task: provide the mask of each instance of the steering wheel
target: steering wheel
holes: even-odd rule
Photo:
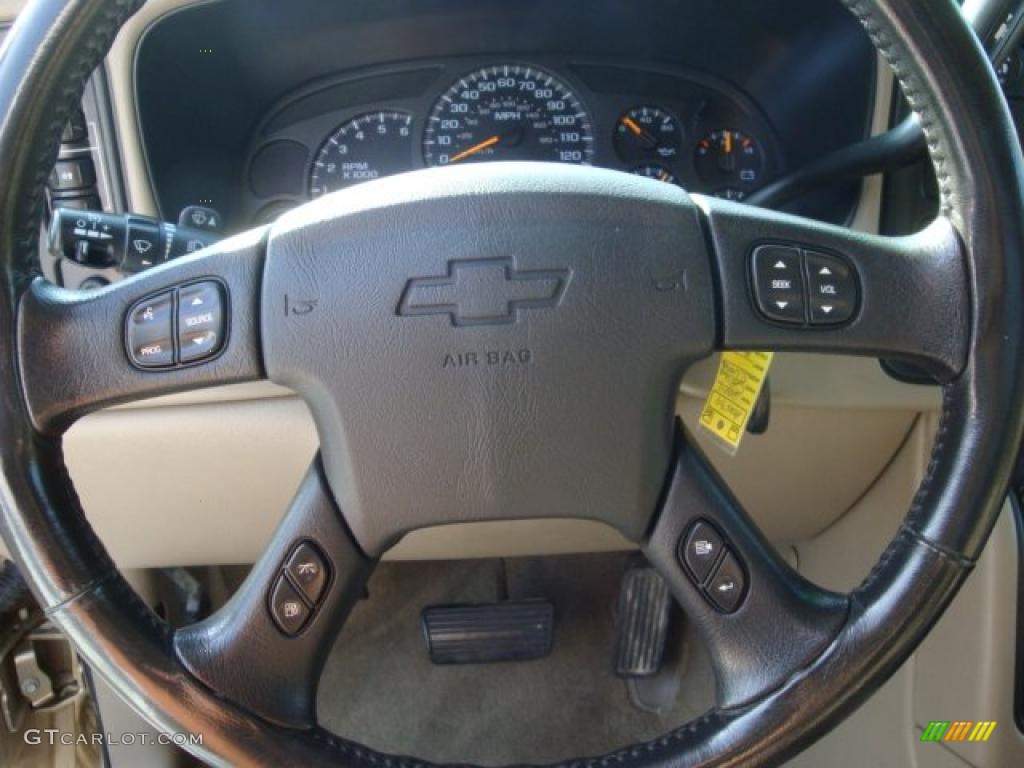
[[[941,192],[941,214],[924,232],[907,238],[878,237],[684,192],[672,186],[602,170],[542,164],[491,164],[417,172],[316,200],[276,222],[97,291],[82,294],[53,286],[35,274],[42,192],[66,118],[137,0],[37,0],[22,11],[0,61],[0,282],[0,493],[4,539],[49,617],[70,637],[87,663],[154,725],[169,733],[202,732],[204,744],[187,747],[211,764],[422,765],[414,759],[388,757],[329,734],[316,724],[315,692],[325,657],[380,553],[409,530],[453,522],[548,517],[600,519],[640,544],[708,645],[717,680],[718,706],[700,718],[659,739],[571,765],[742,765],[781,762],[821,736],[881,685],[927,634],[970,572],[997,517],[1022,432],[1023,162],[1007,110],[984,54],[952,0],[845,0],[889,62],[926,133]],[[862,584],[847,595],[828,592],[806,581],[779,557],[672,417],[682,372],[717,349],[819,351],[909,360],[929,370],[944,386],[941,426],[925,479],[898,533]],[[291,387],[309,403],[322,447],[262,558],[226,606],[196,625],[171,632],[128,587],[85,519],[62,459],[61,434],[84,413],[137,398],[263,378]],[[758,254],[787,254],[806,282],[822,254],[852,282],[851,316],[840,325],[766,316],[758,305]],[[715,601],[686,544],[700,525],[716,536],[743,588],[732,602]],[[148,367],[124,335],[139,330],[141,307],[154,311],[181,340],[161,367]],[[303,544],[322,560],[322,576],[285,616],[278,610],[290,559]],[[223,324],[219,336],[196,354],[187,347],[186,304],[200,296]]]

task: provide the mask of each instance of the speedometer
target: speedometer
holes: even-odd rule
[[[429,167],[492,160],[525,160],[588,164],[592,161],[594,150],[593,127],[587,111],[569,88],[552,75],[531,66],[507,64],[485,67],[462,78],[443,94],[432,109],[423,140],[424,160]]]

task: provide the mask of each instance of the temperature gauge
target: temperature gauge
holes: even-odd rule
[[[737,130],[724,129],[714,131],[699,142],[696,149],[695,164],[700,177],[712,191],[727,191],[730,199],[740,199],[760,184],[764,164],[761,151],[754,139]]]

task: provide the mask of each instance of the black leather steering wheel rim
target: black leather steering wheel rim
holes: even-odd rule
[[[568,764],[772,765],[798,752],[850,712],[896,670],[939,618],[978,558],[1000,510],[1024,424],[1024,370],[1021,353],[1024,299],[1021,154],[1008,112],[984,55],[953,2],[920,3],[915,0],[845,0],[892,66],[927,135],[940,186],[943,216],[957,229],[964,259],[968,302],[946,306],[966,324],[963,364],[945,365],[942,423],[927,475],[898,534],[864,582],[842,604],[838,630],[809,661],[782,680],[657,740],[599,758],[577,760]],[[0,63],[0,164],[8,179],[0,194],[0,252],[3,290],[0,294],[0,353],[6,361],[0,401],[2,527],[5,541],[49,616],[71,637],[85,659],[145,716],[167,732],[204,732],[197,755],[214,764],[423,764],[416,760],[385,756],[314,728],[297,729],[266,721],[225,700],[203,682],[205,671],[182,662],[182,647],[125,583],[85,519],[61,458],[60,420],[40,421],[34,366],[39,359],[59,359],[60,340],[29,353],[24,343],[40,317],[52,320],[73,301],[62,294],[46,293],[32,277],[43,186],[54,159],[61,129],[93,68],[101,61],[121,24],[141,3],[124,0],[40,0],[29,5],[20,17]],[[658,523],[644,544],[649,558],[668,570],[680,530]],[[741,208],[709,204],[712,237],[725,250]],[[684,451],[678,465],[696,467],[683,478],[710,498],[718,493],[703,464]],[[219,380],[245,379],[247,362],[227,356]],[[935,280],[923,286],[950,300],[958,296]],[[727,324],[724,339],[742,345],[743,331]],[[881,240],[868,240],[864,248],[885,249]],[[784,232],[795,223],[771,219]],[[748,552],[762,546],[755,537]]]

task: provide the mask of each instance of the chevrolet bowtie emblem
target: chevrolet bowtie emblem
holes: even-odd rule
[[[510,324],[516,322],[522,310],[549,308],[559,303],[569,282],[571,271],[567,269],[517,270],[511,259],[450,260],[445,276],[412,279],[407,282],[397,312],[402,316],[447,315],[454,326],[465,326],[492,324]]]

